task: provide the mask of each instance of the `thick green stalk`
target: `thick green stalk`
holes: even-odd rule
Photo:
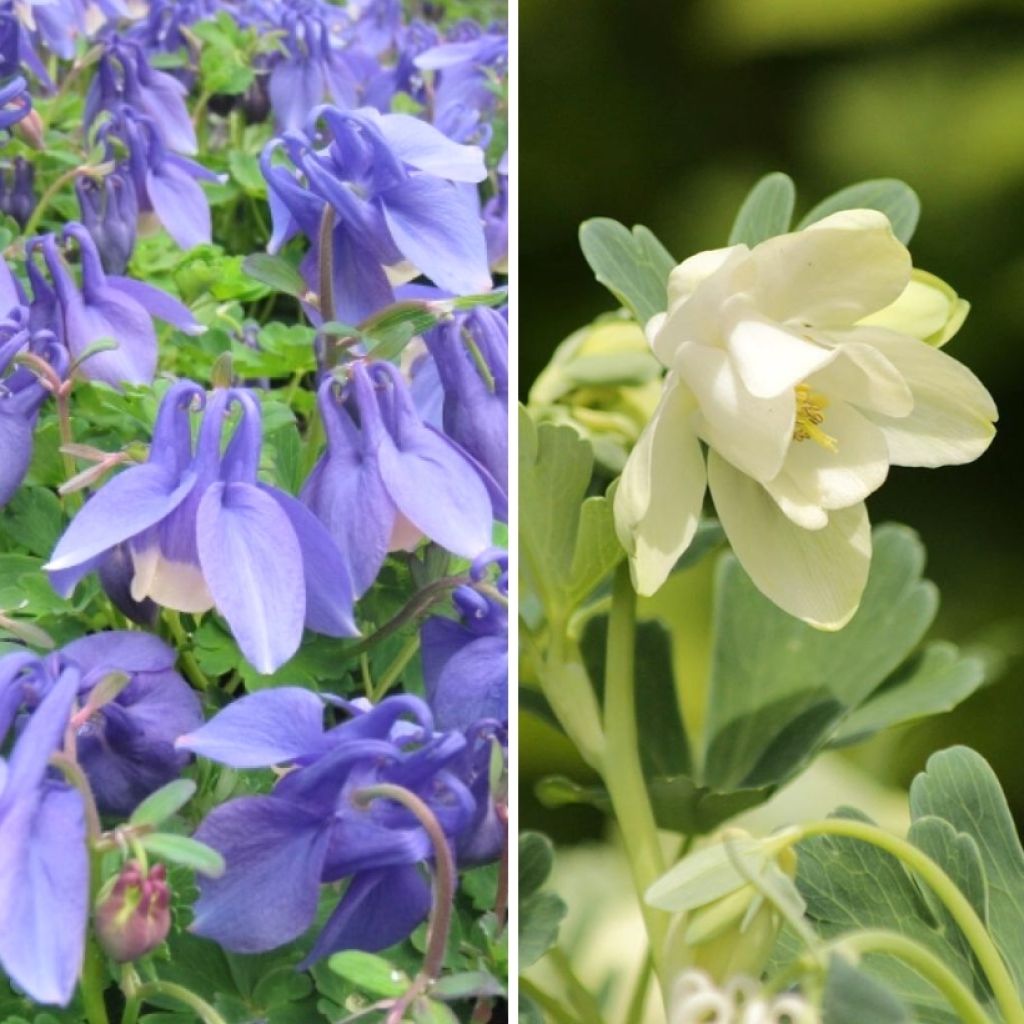
[[[660,974],[664,958],[668,916],[643,903],[643,895],[652,883],[664,873],[666,867],[659,841],[656,823],[640,761],[636,721],[635,672],[636,595],[631,583],[627,564],[621,564],[615,573],[607,645],[604,708],[605,755],[602,772],[622,836],[649,939],[653,963],[663,984],[669,981]]]
[[[1002,956],[971,903],[939,865],[913,844],[876,826],[854,819],[832,818],[799,826],[796,841],[815,836],[831,835],[861,840],[884,850],[898,859],[928,885],[945,906],[969,943],[989,983],[1006,1024],[1024,1024],[1024,1007]]]

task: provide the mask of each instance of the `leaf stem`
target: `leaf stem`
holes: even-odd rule
[[[23,237],[28,239],[37,233],[40,223],[52,200],[63,187],[74,180],[78,176],[89,173],[91,169],[81,166],[75,166],[57,177],[43,193],[25,226],[22,233]]]
[[[186,676],[198,689],[204,692],[208,691],[211,686],[210,679],[203,671],[193,653],[191,640],[182,624],[179,612],[169,609],[164,609],[164,619],[177,648],[180,662]]]
[[[444,961],[452,918],[456,883],[457,879],[454,858],[444,831],[430,807],[414,793],[404,787],[388,783],[380,783],[356,790],[355,800],[365,806],[377,799],[391,800],[402,805],[415,816],[431,840],[435,863],[432,907],[428,929],[427,946],[422,966],[408,991],[393,1004],[386,1018],[386,1024],[401,1024],[405,1012],[414,1001],[431,987],[440,975]]]
[[[1000,953],[975,909],[953,881],[938,864],[910,842],[869,823],[852,819],[832,818],[799,826],[795,832],[797,839],[828,835],[857,839],[871,844],[893,855],[926,883],[943,903],[969,943],[988,981],[1006,1024],[1024,1024],[1024,1007],[1017,993],[1015,984]]]
[[[896,957],[906,963],[933,985],[946,999],[964,1024],[993,1024],[991,1019],[964,983],[929,949],[898,933],[881,930],[867,930],[843,936],[825,947],[826,951],[849,950],[858,954],[883,953]]]
[[[590,1024],[602,1024],[603,1018],[600,1008],[594,996],[580,980],[573,969],[569,956],[560,946],[554,946],[549,950],[547,958],[565,984],[569,1001],[582,1020]]]
[[[553,1024],[580,1024],[582,1023],[564,1008],[559,1000],[525,977],[520,977],[519,982],[520,991],[524,993],[534,1002],[544,1010],[547,1016]]]
[[[666,870],[656,824],[639,757],[635,697],[635,661],[636,595],[631,583],[628,566],[624,562],[616,569],[608,631],[604,704],[604,725],[606,749],[602,773],[623,840],[650,943],[653,962],[662,982],[668,982],[661,974],[664,960],[668,916],[643,903],[643,893]]]
[[[186,1006],[193,1011],[204,1024],[227,1024],[221,1014],[199,996],[179,984],[160,979],[144,983],[136,987],[129,985],[125,987],[126,1005],[121,1024],[135,1024],[142,1004],[149,998],[155,996],[166,996]]]

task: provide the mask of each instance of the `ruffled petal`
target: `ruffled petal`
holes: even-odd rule
[[[614,498],[614,511],[616,531],[629,556],[634,584],[640,594],[651,595],[662,585],[678,559],[692,541],[699,522],[706,482],[703,454],[692,423],[696,403],[676,377],[670,376],[659,406],[628,458]]]
[[[837,630],[846,624],[857,610],[867,579],[871,556],[870,524],[864,504],[831,512],[827,526],[816,530],[802,529],[785,516],[763,487],[712,451],[708,460],[709,483],[715,507],[736,556],[759,590],[784,611],[820,629]]]

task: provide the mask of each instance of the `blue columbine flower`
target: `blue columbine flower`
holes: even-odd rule
[[[257,692],[229,706],[202,729],[178,741],[184,749],[235,766],[293,765],[270,795],[238,798],[213,810],[195,836],[222,853],[228,868],[223,878],[201,881],[193,930],[236,952],[256,952],[277,947],[302,935],[315,919],[321,885],[351,879],[342,899],[326,923],[303,967],[341,949],[381,950],[403,939],[427,916],[431,901],[429,884],[419,865],[432,856],[431,842],[417,820],[405,809],[381,799],[364,808],[355,798],[359,790],[385,781],[413,790],[432,810],[447,835],[456,838],[476,819],[476,803],[467,785],[451,769],[467,748],[461,733],[436,733],[429,707],[413,696],[394,696],[367,710],[364,701],[344,705],[354,717],[324,732],[322,698],[298,687]]]
[[[54,331],[67,347],[73,360],[81,359],[88,349],[102,341],[117,343],[116,349],[92,353],[80,366],[83,376],[118,387],[124,383],[149,384],[153,378],[157,359],[157,338],[151,317],[157,317],[190,334],[200,333],[205,329],[196,322],[187,308],[162,290],[143,282],[105,273],[95,242],[84,225],[72,222],[65,226],[62,239],[76,241],[81,261],[81,288],[77,286],[59,250],[56,237],[48,234],[26,242],[27,266],[33,290],[32,312],[40,324]],[[52,281],[52,290],[30,258],[37,250],[41,252]]]
[[[86,98],[84,124],[88,130],[103,110],[116,114],[125,105],[139,114],[149,116],[159,128],[161,139],[169,149],[185,154],[194,154],[197,150],[196,136],[185,101],[188,89],[175,78],[152,67],[139,44],[118,36],[113,36],[105,42],[105,50]]]
[[[67,370],[67,355],[51,331],[32,329],[29,310],[21,303],[19,291],[6,265],[0,256],[0,508],[11,499],[24,478],[31,461],[33,433],[38,413],[48,394],[48,390],[38,375],[26,366],[15,366],[14,360],[22,353],[30,353],[49,364],[57,378],[63,378]]]
[[[113,478],[86,503],[57,545],[47,569],[58,591],[67,595],[81,578],[117,554],[118,546],[128,543],[134,570],[130,593],[137,602],[147,597],[168,608],[198,614],[215,607],[226,619],[244,655],[260,672],[272,673],[298,650],[304,627],[332,636],[355,636],[352,587],[345,561],[323,526],[300,501],[257,480],[261,441],[261,409],[255,397],[245,389],[219,389],[206,396],[200,386],[184,380],[172,386],[161,403],[148,461]],[[190,408],[206,403],[197,443],[192,446]],[[232,408],[240,410],[237,426],[223,453],[221,441]]]
[[[495,193],[485,203],[482,211],[490,266],[496,273],[507,273],[508,256],[509,186],[509,175],[508,170],[509,156],[507,151],[500,160],[496,169],[497,185]]]
[[[19,156],[14,159],[9,183],[4,169],[0,169],[0,211],[10,216],[23,228],[30,218],[37,201],[35,193],[35,167],[31,162]]]
[[[20,76],[16,76],[6,83],[0,86],[0,131],[6,131],[22,120],[32,109],[31,100],[25,79]]]
[[[35,707],[14,743],[7,761],[0,758],[0,926],[0,964],[13,981],[37,1002],[67,1004],[73,994],[83,957],[88,904],[89,873],[84,809],[81,795],[49,772],[49,758],[61,747],[80,680],[77,670],[69,667],[54,682],[34,655],[14,654],[0,662],[0,746],[10,731],[17,713],[27,701]]]
[[[329,7],[313,10],[307,8],[285,10],[280,25],[284,54],[277,59],[270,73],[268,85],[270,102],[278,129],[284,132],[301,129],[310,111],[326,100],[345,108],[357,106],[357,81],[343,51],[340,30],[346,23],[339,8]]]
[[[330,379],[321,386],[318,398],[327,436],[327,449],[300,494],[328,529],[346,557],[358,597],[372,585],[389,550],[412,549],[424,535],[455,554],[472,559],[490,546],[492,523],[491,500],[483,480],[471,460],[445,437],[422,423],[404,379],[396,368],[388,363],[353,364],[345,396],[348,402],[339,402]],[[359,415],[358,427],[348,405]]]
[[[87,177],[76,178],[75,187],[81,213],[81,221],[91,236],[100,256],[106,274],[123,275],[134,249],[139,211],[135,188],[129,176],[122,170],[116,170],[100,181]]]
[[[443,424],[445,433],[482,465],[506,495],[508,487],[508,323],[502,313],[484,306],[467,312],[457,314],[424,335],[424,341],[436,365],[444,395]],[[487,380],[478,360],[485,364]]]
[[[222,177],[190,159],[168,150],[157,120],[123,104],[112,119],[101,127],[97,135],[106,145],[108,160],[116,159],[115,139],[120,142],[128,157],[116,167],[120,176],[131,184],[139,214],[151,213],[160,222],[177,244],[186,249],[211,242],[211,215],[208,199],[197,181],[223,181]]]
[[[458,295],[490,290],[486,248],[476,191],[465,186],[487,177],[481,149],[456,144],[425,122],[401,113],[382,115],[369,107],[349,112],[323,106],[311,112],[306,134],[291,132],[267,145],[260,160],[268,186],[274,229],[269,248],[273,253],[299,231],[315,243],[303,267],[311,284],[317,277],[316,241],[324,205],[332,206],[336,221],[333,236],[334,289],[337,317],[355,324],[395,300],[387,268],[406,279],[422,272],[440,287]],[[274,152],[285,150],[296,170],[271,162]],[[320,139],[315,130],[322,120],[330,135]]]
[[[188,760],[188,754],[175,748],[177,738],[203,724],[201,705],[195,693],[174,669],[177,653],[157,637],[139,632],[114,632],[98,633],[75,640],[47,659],[56,670],[74,666],[80,674],[77,703],[84,709],[73,718],[78,762],[86,773],[100,811],[126,817],[142,799],[177,777]],[[115,698],[94,711],[88,701],[96,684],[112,673],[125,673],[130,680]]]
[[[437,726],[442,729],[468,730],[481,721],[508,722],[508,607],[468,585],[457,588],[452,595],[459,619],[436,616],[428,618],[420,629],[424,684]],[[488,552],[475,561],[471,571],[475,580],[482,579],[490,563],[496,563],[501,571],[497,586],[499,592],[507,596],[507,554]]]

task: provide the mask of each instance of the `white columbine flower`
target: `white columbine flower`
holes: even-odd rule
[[[652,319],[646,329],[653,351],[668,371],[660,404],[628,459],[614,499],[616,528],[630,559],[635,587],[641,595],[656,592],[694,536],[707,485],[733,550],[759,589],[785,611],[823,629],[840,629],[857,610],[871,558],[871,535],[864,499],[882,484],[891,465],[932,467],[970,462],[991,443],[997,411],[988,391],[968,369],[939,350],[965,316],[966,305],[934,278],[912,272],[910,255],[883,214],[868,209],[839,212],[803,230],[772,238],[752,248],[742,245],[700,253],[676,267],[669,280],[669,311]]]

